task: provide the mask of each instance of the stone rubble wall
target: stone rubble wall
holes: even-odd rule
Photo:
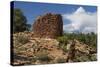
[[[62,35],[63,31],[63,25],[62,16],[59,14],[54,14],[48,13],[43,16],[39,16],[34,23],[33,26],[34,37],[45,38],[55,38]]]

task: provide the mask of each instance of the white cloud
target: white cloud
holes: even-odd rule
[[[68,32],[72,32],[77,31],[85,33],[94,32],[96,33],[97,31],[97,13],[96,12],[92,13],[90,12],[86,12],[84,8],[82,7],[79,8],[74,12],[70,14],[64,14],[63,17],[65,20],[69,20],[72,21],[68,24],[65,24],[63,27],[64,31]]]

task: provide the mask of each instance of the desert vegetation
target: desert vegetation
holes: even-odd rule
[[[27,20],[22,11],[21,10],[16,8],[15,10],[14,8],[13,15],[13,32],[18,32],[29,31],[29,30],[31,26],[30,24],[27,24]]]
[[[65,52],[68,51],[67,46],[68,43],[69,45],[69,41],[74,40],[74,39],[79,41],[80,43],[80,45],[81,43],[83,47],[84,43],[89,49],[89,51],[90,49],[89,54],[85,54],[83,55],[82,56],[83,52],[81,52],[77,55],[76,53],[76,55],[73,61],[79,62],[80,60],[80,62],[87,61],[96,61],[97,59],[96,60],[97,55],[96,57],[97,49],[97,34],[96,34],[92,32],[90,33],[85,34],[83,33],[64,33],[63,36],[57,38],[57,39],[59,42],[59,47],[63,49],[62,50]],[[76,52],[77,53],[77,49]],[[85,52],[85,49],[84,50]]]

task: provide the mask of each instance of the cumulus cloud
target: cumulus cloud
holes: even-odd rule
[[[63,27],[64,31],[68,32],[72,32],[76,31],[85,33],[94,32],[96,33],[97,31],[97,13],[96,12],[92,13],[94,12],[86,12],[84,8],[83,7],[79,7],[76,11],[70,14],[64,14],[63,16],[64,20],[70,20],[70,23],[69,24],[65,24]]]

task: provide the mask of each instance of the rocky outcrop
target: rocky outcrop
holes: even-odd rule
[[[63,32],[63,25],[62,16],[59,14],[54,14],[48,13],[42,16],[39,16],[36,20],[33,25],[34,37],[45,38],[56,38],[57,36],[61,36]]]
[[[11,63],[14,65],[18,65],[33,64],[44,64],[59,63],[72,62],[76,62],[91,61],[97,60],[97,54],[93,48],[88,45],[85,44],[75,39],[76,40],[68,40],[68,42],[65,47],[65,48],[62,49],[63,44],[56,40],[57,39],[45,38],[34,38],[36,37],[31,38],[31,37],[33,33],[31,32],[21,32],[19,33],[13,34],[14,38],[13,43],[14,48],[13,49],[14,51],[13,52],[14,56],[13,54],[13,60],[15,60]],[[23,43],[22,41],[26,41],[23,45],[22,43]],[[66,48],[68,50],[64,51],[66,50],[62,50]],[[27,37],[28,37],[28,41],[27,42]],[[62,45],[61,47],[59,46]]]

